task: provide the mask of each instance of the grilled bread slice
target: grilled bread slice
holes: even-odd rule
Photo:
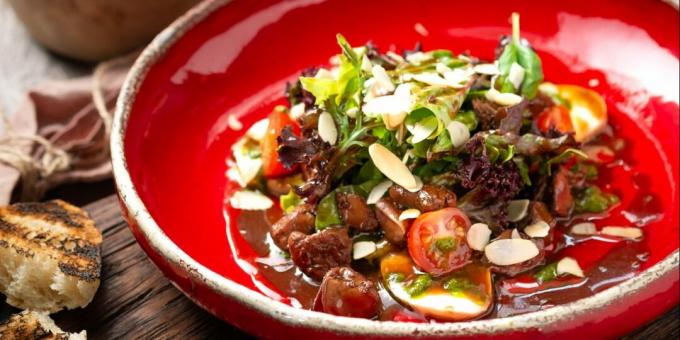
[[[4,323],[0,323],[0,339],[13,340],[38,339],[57,340],[83,340],[87,338],[85,330],[79,333],[66,333],[61,330],[47,314],[31,311],[25,311],[13,315]]]
[[[72,309],[89,305],[100,283],[102,235],[86,212],[63,201],[55,200],[43,203],[20,203],[0,208],[0,290],[7,298],[7,303],[18,308],[49,312],[53,313],[64,308]]]

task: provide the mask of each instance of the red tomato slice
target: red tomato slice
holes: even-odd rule
[[[541,112],[536,119],[537,128],[543,132],[548,132],[551,128],[555,128],[558,131],[564,133],[573,133],[574,129],[572,125],[570,114],[568,109],[561,105],[556,105],[548,108]]]
[[[462,211],[456,208],[446,208],[439,210],[422,214],[415,220],[408,233],[408,251],[414,262],[421,270],[436,276],[447,274],[467,264],[471,256],[471,251],[466,241],[466,233],[470,226],[470,221]]]
[[[283,164],[279,161],[278,152],[278,143],[277,139],[280,135],[284,127],[291,126],[293,132],[297,135],[300,133],[300,125],[287,114],[279,111],[275,111],[270,114],[268,128],[265,136],[260,143],[262,153],[263,169],[263,173],[265,177],[279,177],[288,175],[294,173],[297,169],[297,165],[289,169],[284,167]]]

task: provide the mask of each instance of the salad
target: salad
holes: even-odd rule
[[[532,296],[536,291],[578,286],[591,279],[578,260],[561,252],[584,237],[637,242],[644,236],[640,228],[621,226],[596,227],[587,217],[606,213],[620,201],[616,194],[607,191],[599,175],[601,168],[615,160],[624,143],[608,128],[606,104],[597,92],[575,85],[546,83],[539,54],[520,35],[518,14],[512,14],[512,34],[501,38],[492,61],[446,50],[381,52],[375,45],[353,46],[340,34],[336,37],[341,53],[331,58],[329,67],[311,67],[285,89],[289,105],[276,107],[269,117],[254,124],[234,146],[228,175],[237,188],[228,194],[230,207],[242,211],[265,211],[277,217],[267,222],[257,246],[268,245],[268,257],[261,264],[279,278],[279,288],[297,299],[298,306],[341,316],[409,321],[441,320],[456,321],[513,314],[507,299]],[[259,221],[238,223],[244,233],[257,233]],[[548,307],[540,303],[517,313]]]

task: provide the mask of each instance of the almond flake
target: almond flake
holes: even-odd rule
[[[395,90],[395,86],[387,73],[384,68],[380,65],[374,65],[372,68],[372,72],[373,76],[376,81],[376,85],[380,87],[384,91],[387,93],[391,92]]]
[[[521,66],[515,62],[514,61],[510,68],[508,75],[508,79],[513,85],[515,89],[519,89],[522,82],[523,82],[525,74],[525,69]]]
[[[485,246],[489,243],[491,232],[487,224],[481,223],[476,223],[471,226],[467,232],[466,239],[469,246],[473,249],[479,251],[484,251]]]
[[[417,192],[421,190],[424,184],[419,176],[414,176],[416,183],[416,184],[414,187],[410,188],[405,187],[406,190],[410,192]]]
[[[491,263],[502,266],[511,265],[524,262],[533,258],[539,254],[539,251],[535,244],[530,240],[524,239],[501,239],[489,243],[484,249],[485,255]]]
[[[458,121],[451,121],[446,127],[450,137],[453,146],[457,148],[465,144],[470,138],[470,133],[466,125]]]
[[[330,113],[324,111],[320,115],[318,119],[318,133],[322,140],[332,145],[336,143],[338,135],[338,132],[333,118]]]
[[[246,135],[250,138],[257,141],[261,141],[265,136],[268,128],[269,122],[270,121],[266,118],[255,123],[246,131]]]
[[[420,52],[416,52],[410,54],[406,56],[406,60],[410,63],[415,65],[419,65],[423,62],[431,59],[434,57],[429,53]]]
[[[372,189],[367,198],[367,204],[374,204],[378,202],[384,195],[387,191],[393,184],[393,182],[389,180],[387,180],[378,184]]]
[[[578,223],[572,226],[571,228],[571,232],[572,234],[581,235],[593,235],[597,233],[597,229],[595,224],[590,222],[581,222],[583,223]]]
[[[394,114],[383,114],[382,116],[383,122],[386,128],[391,131],[396,129],[400,127],[408,114],[405,112],[400,112],[402,113]]]
[[[556,270],[558,275],[569,274],[579,277],[584,277],[584,274],[580,266],[576,260],[570,257],[565,257],[560,260],[557,264]]]
[[[362,57],[362,61],[361,68],[364,72],[371,72],[373,66],[370,60],[365,53]]]
[[[252,158],[244,153],[244,145],[247,139],[242,139],[233,145],[232,151],[235,162],[235,167],[241,180],[237,181],[243,188],[254,179],[258,175],[263,164],[261,158]]]
[[[236,116],[232,114],[228,114],[227,119],[227,124],[231,130],[238,131],[239,131],[243,129],[243,125],[240,121]]]
[[[378,169],[382,173],[388,178],[397,184],[407,189],[417,187],[416,179],[407,167],[402,163],[400,159],[389,150],[380,144],[374,143],[368,147],[369,154],[373,162]]]
[[[499,69],[498,68],[495,64],[491,63],[486,63],[488,64],[479,64],[474,66],[474,72],[479,74],[488,75],[496,75],[500,73]]]
[[[233,208],[244,210],[265,210],[271,208],[273,205],[273,201],[268,197],[259,192],[255,191],[241,190],[234,193],[230,199],[230,203]]]
[[[507,215],[508,221],[513,222],[517,222],[523,219],[527,215],[530,202],[528,199],[521,199],[519,200],[512,200],[508,202]]]
[[[436,71],[440,74],[443,75],[448,72],[451,72],[452,70],[452,69],[445,65],[441,63],[437,63],[435,69],[436,67]]]
[[[293,118],[296,119],[302,116],[305,112],[305,104],[303,103],[299,103],[291,107],[289,115]]]
[[[522,239],[521,235],[520,234],[518,229],[514,228],[513,230],[512,228],[511,237],[513,239]]]
[[[550,229],[550,225],[544,221],[539,220],[524,228],[524,232],[529,236],[533,238],[540,238],[548,236]]]
[[[474,72],[473,68],[469,67],[460,67],[452,70],[443,74],[443,77],[449,82],[449,86],[456,88],[461,88],[465,87],[465,85],[470,79]]]
[[[377,248],[375,243],[371,241],[361,241],[353,243],[353,247],[352,256],[354,260],[357,260],[365,257],[375,252]]]
[[[389,51],[385,54],[389,57],[395,61],[400,64],[405,62],[404,58],[400,55],[392,51]]]
[[[605,235],[624,238],[626,239],[635,240],[642,238],[643,234],[642,230],[640,228],[632,227],[626,227],[609,226],[602,228],[601,233]]]
[[[362,111],[370,117],[375,117],[384,114],[393,115],[398,117],[403,116],[410,111],[413,104],[413,101],[411,97],[411,92],[412,84],[401,84],[396,89],[393,95],[382,96],[369,100],[363,107]]]
[[[399,221],[401,221],[409,219],[414,219],[420,216],[421,212],[417,209],[405,209],[399,216]]]
[[[486,98],[491,101],[504,106],[510,106],[518,104],[522,101],[522,97],[513,93],[502,93],[493,88],[488,90],[486,94]]]
[[[419,82],[424,83],[428,85],[439,86],[452,86],[452,83],[443,78],[436,73],[432,72],[423,72],[425,73],[414,74],[413,79]]]

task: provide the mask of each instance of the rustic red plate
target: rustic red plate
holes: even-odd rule
[[[294,1],[208,1],[186,14],[157,37],[137,61],[119,98],[112,138],[114,172],[123,208],[138,241],[161,270],[189,297],[212,313],[253,334],[269,337],[309,335],[338,336],[510,336],[514,337],[587,334],[594,337],[620,335],[642,325],[678,303],[678,139],[679,133],[678,10],[661,1],[488,1],[298,0]],[[283,85],[306,66],[326,63],[329,56],[337,52],[334,36],[340,31],[355,45],[371,40],[383,48],[411,48],[419,40],[426,49],[444,48],[491,58],[499,35],[509,33],[508,16],[515,10],[522,15],[522,35],[533,43],[543,61],[547,81],[593,87],[605,97],[614,129],[629,141],[624,159],[633,166],[624,173],[612,173],[611,188],[623,197],[622,209],[612,213],[609,223],[638,223],[630,213],[643,191],[653,196],[656,218],[644,227],[649,256],[635,277],[578,302],[509,318],[453,323],[420,324],[373,321],[338,317],[297,309],[275,299],[277,293],[258,279],[255,267],[233,255],[247,259],[250,251],[224,212],[225,164],[232,143],[243,133],[229,130],[226,117],[233,114],[247,126],[262,117],[283,98]]]

